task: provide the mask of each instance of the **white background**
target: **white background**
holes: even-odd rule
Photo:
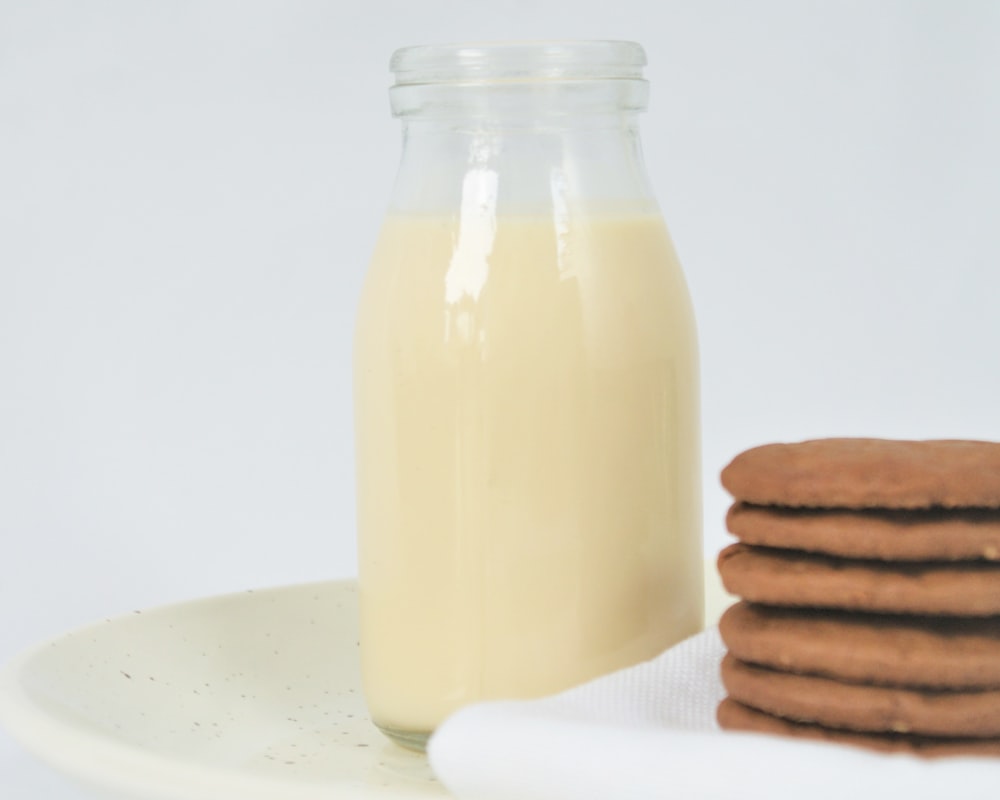
[[[1000,2],[871,2],[595,0],[369,0],[365,2],[0,2],[0,660],[68,628],[137,608],[228,591],[354,574],[350,351],[354,304],[398,160],[398,125],[387,113],[388,56],[398,45],[459,40],[593,38],[637,39],[647,48],[653,101],[642,125],[648,164],[692,288],[702,343],[706,551],[713,554],[724,542],[718,472],[737,451],[757,443],[832,435],[1000,438]],[[76,798],[79,794],[0,735],[0,795],[13,798]]]

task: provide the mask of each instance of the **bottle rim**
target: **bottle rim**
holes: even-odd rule
[[[411,46],[399,49],[391,56],[390,70],[395,74],[395,87],[432,84],[472,84],[550,81],[602,80],[642,80],[647,61],[644,49],[636,42],[603,40],[564,41],[461,43]]]

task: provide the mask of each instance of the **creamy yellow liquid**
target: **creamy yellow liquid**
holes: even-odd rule
[[[377,725],[398,731],[432,731],[448,713],[471,700],[546,695],[653,655],[701,628],[702,614],[697,353],[690,299],[665,228],[657,215],[464,218],[391,215],[384,224],[362,296],[355,347],[362,670],[367,703]]]

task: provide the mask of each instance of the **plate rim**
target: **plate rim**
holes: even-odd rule
[[[120,613],[100,621],[89,623],[29,647],[16,655],[0,668],[0,724],[12,738],[34,756],[84,785],[125,795],[139,794],[143,797],[172,800],[182,795],[186,800],[218,800],[223,792],[252,800],[268,800],[288,794],[294,784],[294,800],[330,800],[333,783],[303,780],[295,782],[265,775],[244,775],[222,766],[168,758],[138,746],[79,727],[49,712],[34,701],[23,683],[32,663],[50,648],[71,637],[79,637],[94,629],[133,618],[131,613]],[[341,578],[230,592],[162,604],[141,611],[149,617],[192,606],[230,601],[248,594],[263,596],[288,592],[306,592],[317,586],[357,592],[357,579]]]

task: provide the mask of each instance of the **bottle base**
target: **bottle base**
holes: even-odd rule
[[[380,724],[375,721],[375,725],[380,732],[396,744],[410,750],[422,753],[426,752],[426,746],[431,734],[431,732],[397,730]]]

